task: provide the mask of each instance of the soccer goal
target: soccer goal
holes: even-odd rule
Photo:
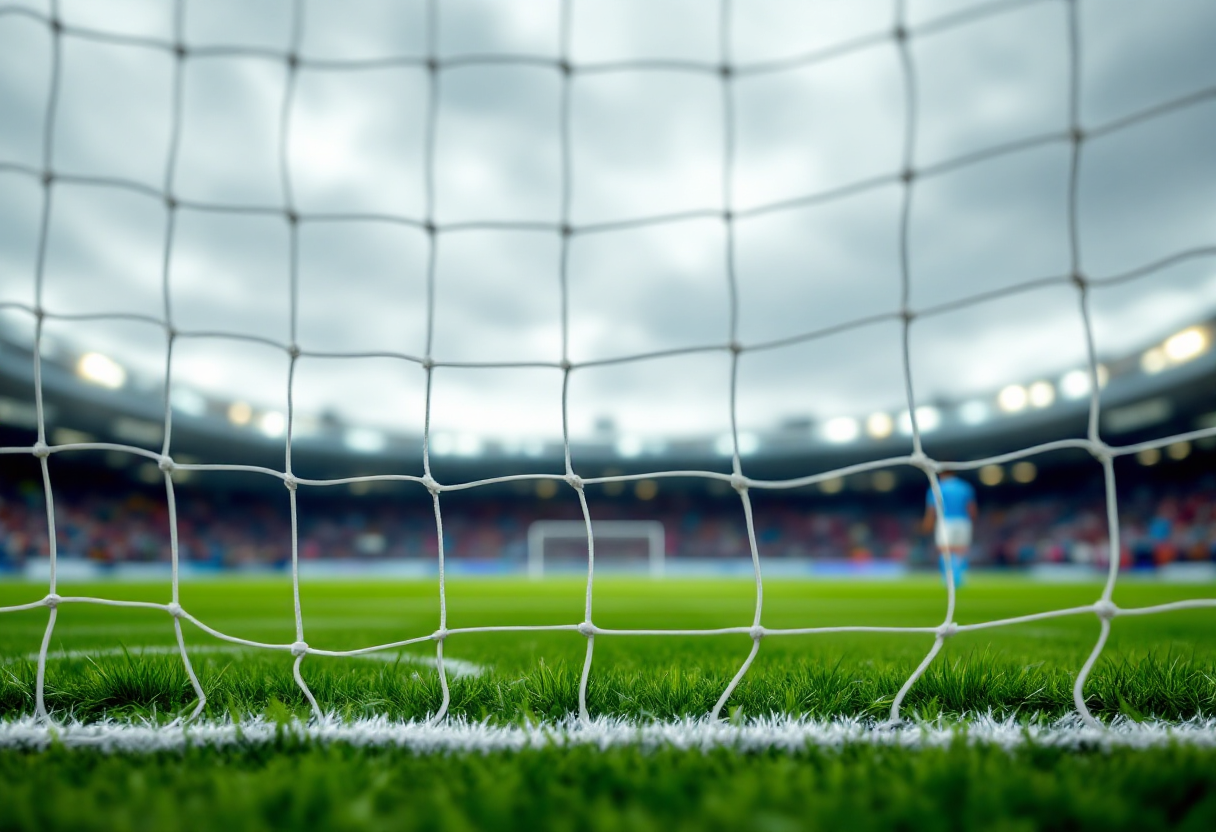
[[[1080,243],[1086,163],[1129,131],[1211,103],[1215,88],[1138,103],[1122,115],[1092,121],[1083,118],[1083,28],[1077,0],[1051,4],[1060,36],[1052,54],[1065,69],[1052,88],[1066,90],[1063,108],[1039,131],[926,162],[917,151],[935,116],[924,107],[917,68],[945,33],[964,33],[1030,3],[988,3],[941,15],[912,17],[902,1],[848,38],[774,56],[739,56],[734,47],[740,18],[758,26],[743,3],[704,4],[712,50],[706,57],[582,59],[575,48],[578,0],[560,2],[552,47],[531,52],[452,50],[442,44],[447,4],[426,2],[414,50],[387,55],[328,57],[309,52],[310,4],[294,2],[281,45],[196,44],[187,37],[186,2],[174,3],[167,35],[118,35],[52,11],[0,5],[0,25],[21,25],[51,43],[36,159],[0,160],[0,175],[37,195],[21,221],[37,229],[29,296],[0,300],[0,312],[22,318],[31,330],[34,423],[29,442],[0,448],[0,452],[37,460],[45,504],[49,581],[37,600],[0,607],[0,620],[35,610],[46,615],[33,681],[32,714],[48,724],[60,717],[47,707],[47,672],[64,606],[119,607],[163,612],[197,702],[184,717],[202,715],[207,695],[191,663],[189,644],[197,639],[290,657],[293,680],[319,724],[338,707],[313,695],[308,657],[350,658],[421,645],[433,650],[441,697],[428,719],[441,724],[452,702],[446,658],[470,634],[520,640],[541,631],[576,638],[581,659],[575,717],[588,725],[596,643],[618,638],[731,637],[737,654],[708,714],[717,723],[767,642],[846,633],[908,637],[925,656],[882,704],[891,723],[900,723],[902,703],[951,638],[961,633],[1081,616],[1095,625],[1072,688],[1077,716],[1089,727],[1101,727],[1087,705],[1086,682],[1119,618],[1216,607],[1216,599],[1196,598],[1122,609],[1113,599],[1120,572],[1120,507],[1115,480],[1115,460],[1216,436],[1216,425],[1120,445],[1103,436],[1102,369],[1091,312],[1099,293],[1213,254],[1211,246],[1174,249],[1144,262],[1088,264]],[[1104,476],[1108,570],[1092,597],[1080,605],[1008,617],[959,621],[952,569],[946,568],[938,621],[930,625],[770,623],[753,497],[835,484],[895,468],[917,476],[942,516],[940,473],[1019,463],[1065,448],[1090,454]],[[172,390],[182,350],[202,345],[258,343],[281,358],[286,411],[258,424],[281,443],[282,467],[184,460],[174,455],[174,403],[165,392],[156,448],[127,441],[79,441],[49,428],[43,387],[50,375],[51,329],[87,323],[137,321],[163,343],[165,391]],[[912,369],[913,332],[938,316],[1046,288],[1068,293],[1084,357],[1077,379],[1087,410],[1085,433],[982,458],[936,459],[924,438],[943,416],[918,393]],[[439,616],[426,627],[369,642],[317,647],[307,593],[301,593],[299,535],[309,504],[304,493],[381,483],[406,484],[433,510]],[[763,479],[749,466],[755,439],[740,427],[741,377],[785,347],[863,330],[879,322],[899,331],[899,353],[886,356],[900,376],[902,401],[871,430],[884,437],[906,427],[907,450],[844,466],[807,455],[806,469],[777,479]],[[897,93],[877,95],[869,106],[898,111],[898,129],[883,133],[889,163],[848,182],[768,201],[741,198],[740,130],[746,122],[745,85],[862,55],[881,55],[892,65]],[[604,627],[595,608],[596,567],[610,566],[614,555],[641,562],[654,578],[665,572],[666,529],[660,520],[600,520],[596,488],[663,482],[676,477],[707,483],[725,493],[743,531],[734,554],[750,560],[749,611],[726,627]],[[909,254],[918,218],[932,198],[929,189],[951,175],[1045,148],[1058,151],[1064,267],[1051,275],[1028,274],[986,292],[955,291],[945,300],[921,302]],[[749,224],[811,206],[834,206],[865,193],[886,193],[892,199],[890,303],[881,312],[850,313],[777,338],[741,326],[749,277],[738,253]],[[701,84],[717,102],[711,142],[700,148],[687,188],[708,187],[707,207],[584,220],[573,208],[583,182],[572,173],[580,149],[571,123],[589,84],[605,78],[630,78],[642,89],[657,76]],[[271,479],[286,489],[283,580],[291,585],[294,638],[264,641],[224,629],[182,601],[178,507],[180,477],[218,472]],[[626,346],[609,357],[582,358],[573,346],[582,335],[571,319],[575,256],[595,258],[591,243],[639,229],[661,236],[690,221],[712,226],[704,242],[669,257],[718,262],[725,323],[702,342],[657,350]],[[59,585],[55,457],[97,452],[135,457],[163,487],[171,573],[156,601],[118,600],[103,589],[67,596]],[[576,559],[587,586],[580,616],[557,623],[510,621],[451,627],[444,517],[457,495],[523,484],[548,500],[560,492],[578,504],[581,520],[535,522],[527,531],[528,575],[537,579]],[[302,197],[300,141],[328,163],[299,127],[305,85],[319,78],[357,83],[388,66],[424,92],[418,171],[410,182],[421,194],[412,211],[369,212],[344,207],[341,164],[325,168],[334,205]],[[612,473],[590,463],[571,433],[572,388],[605,367],[639,373],[658,359],[688,353],[721,359],[722,432],[690,469],[623,439],[616,447],[638,472]],[[304,245],[312,231],[361,224],[405,228],[418,252],[420,351],[337,349],[311,344],[299,312],[315,287],[303,280],[306,266],[327,253]],[[478,72],[498,107],[515,101],[508,91],[521,67],[543,76],[553,114],[551,134],[536,142],[535,161],[553,169],[558,197],[549,218],[446,218],[444,188],[484,182],[475,158],[448,180],[435,175],[447,124],[460,124],[461,109],[480,99],[459,85]],[[418,465],[383,475],[307,478],[293,465],[304,423],[297,400],[303,371],[325,361],[355,368],[374,358],[413,375],[420,391],[410,423],[420,425]],[[155,184],[72,166],[62,160],[71,54],[83,43],[94,49],[133,51],[161,58],[170,81],[165,166]],[[554,267],[515,291],[549,299],[557,313],[553,354],[525,360],[443,358],[434,345],[447,331],[437,308],[445,290],[440,252],[464,252],[488,269],[500,254],[481,253],[469,235],[489,231],[523,241],[544,238],[553,248],[534,259]],[[82,191],[119,191],[157,214],[164,230],[151,302],[145,308],[63,313],[47,301],[48,262],[63,201]],[[252,335],[235,327],[184,326],[170,271],[186,221],[204,217],[274,223],[285,273],[282,335]],[[193,193],[184,193],[183,149],[200,125],[183,117],[191,75],[216,62],[249,62],[284,81],[270,117],[276,199],[235,204],[212,194],[195,171]],[[480,445],[439,436],[432,425],[442,383],[463,373],[545,372],[561,394],[545,412],[560,429],[553,466],[523,454],[517,470],[477,479],[444,478],[439,456],[474,456]],[[689,288],[665,302],[659,330],[699,302]],[[314,132],[343,121],[342,94],[315,94],[337,110],[312,124]],[[865,420],[829,424],[828,441],[856,439]],[[347,325],[357,331],[376,309],[374,299],[359,305]],[[646,181],[601,171],[604,191]],[[100,383],[123,386],[115,371],[94,360]],[[361,433],[353,446],[379,453],[382,440]],[[628,345],[632,320],[619,320],[611,331]],[[617,248],[644,257],[648,246],[623,240]],[[801,105],[790,100],[761,116],[774,118]],[[490,328],[499,322],[489,313],[476,325]],[[395,92],[376,106],[391,110]]]
[[[661,578],[665,571],[666,531],[660,521],[593,521],[590,532],[599,545],[598,554],[602,568],[607,560],[611,571],[615,560],[617,569],[629,570],[641,562],[652,578]],[[586,524],[579,521],[536,521],[528,529],[528,575],[534,579],[544,578],[548,561],[550,573],[555,559],[563,562],[568,573],[572,567],[580,571],[584,568],[588,533]]]

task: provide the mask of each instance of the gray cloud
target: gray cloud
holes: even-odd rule
[[[748,209],[898,172],[903,143],[903,81],[895,47],[890,42],[839,59],[735,81],[735,209]],[[680,211],[722,209],[723,103],[719,78],[705,73],[633,72],[574,77],[571,102],[572,222],[584,225]],[[893,182],[840,200],[741,218],[735,225],[739,337],[750,344],[899,309],[898,227],[902,188]],[[919,308],[1069,270],[1066,143],[1055,143],[917,181],[910,233],[911,303]],[[568,257],[570,357],[580,361],[726,342],[731,329],[723,224],[711,218],[575,236]],[[918,95],[917,166],[1067,127],[1066,4],[1043,2],[912,40]],[[302,70],[294,99],[287,156],[299,211],[424,217],[426,74],[413,66],[356,71]],[[436,220],[560,222],[559,74],[547,66],[480,67],[444,71],[434,168]],[[1086,143],[1081,170],[1079,236],[1085,271],[1102,277],[1216,239],[1216,105],[1209,102]],[[298,340],[307,350],[425,353],[427,241],[409,224],[368,221],[300,225]],[[560,245],[555,232],[483,230],[439,235],[433,356],[448,361],[556,361],[561,358]],[[53,164],[59,172],[129,178],[159,190],[167,162],[173,61],[167,52],[66,38]],[[184,199],[259,207],[282,205],[278,129],[287,68],[281,61],[211,57],[187,61],[175,192]],[[1006,298],[915,322],[912,343],[916,392],[927,401],[989,393],[1006,383],[1062,373],[1085,360],[1075,291],[1064,286]],[[145,195],[66,183],[55,190],[43,302],[55,312],[160,314],[165,209]],[[1216,9],[1202,4],[1082,3],[1082,121],[1093,126],[1216,84]],[[178,215],[169,272],[174,320],[181,328],[231,331],[281,341],[290,339],[288,229],[283,217],[182,211]],[[759,430],[802,415],[823,418],[902,406],[899,326],[891,322],[742,358],[739,424]],[[586,436],[604,416],[638,435],[716,434],[728,430],[728,358],[721,352],[576,371],[570,384],[571,431]],[[574,0],[570,34],[575,62],[666,58],[714,63],[720,59],[716,7],[700,2]],[[436,431],[519,436],[560,434],[560,374],[555,370],[444,370],[435,373],[433,419]],[[300,364],[295,400],[302,411],[413,432],[422,426],[423,372],[400,361],[305,359]],[[1216,309],[1216,268],[1210,260],[1184,264],[1131,285],[1094,291],[1092,310],[1100,353],[1119,355]],[[731,52],[738,62],[777,60],[891,28],[891,3],[750,2],[735,4]],[[51,42],[45,24],[11,13],[0,18],[0,160],[39,168]],[[308,2],[302,53],[336,61],[424,52],[424,3]],[[559,3],[443,2],[438,32],[441,52],[557,55]],[[208,393],[283,408],[286,360],[281,353],[250,343],[185,339],[175,349],[176,382]],[[0,171],[0,299],[31,303],[41,189],[25,174]],[[291,3],[188,2],[186,42],[286,49]],[[145,323],[60,324],[47,331],[61,342],[104,351],[151,378],[160,374],[164,337]],[[68,23],[160,39],[172,38],[171,3],[64,2]],[[912,25],[973,4],[911,2]]]

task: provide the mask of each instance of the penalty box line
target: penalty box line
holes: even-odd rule
[[[0,750],[42,750],[59,747],[128,754],[182,752],[192,749],[237,750],[294,742],[405,750],[414,753],[483,753],[572,748],[702,751],[724,748],[744,753],[787,752],[865,746],[916,750],[948,748],[960,742],[975,746],[993,746],[1012,751],[1023,748],[1051,748],[1069,751],[1101,751],[1121,748],[1146,749],[1180,745],[1216,749],[1216,718],[1198,718],[1181,722],[1151,721],[1138,722],[1119,716],[1103,727],[1089,726],[1075,713],[1048,723],[980,716],[964,721],[937,720],[893,725],[857,718],[821,720],[787,717],[760,718],[736,724],[703,718],[648,722],[601,716],[584,724],[573,717],[561,721],[501,726],[454,717],[438,723],[373,718],[345,721],[332,717],[321,721],[278,723],[259,717],[241,721],[223,720],[157,725],[146,722],[117,722],[47,724],[32,717],[0,722]]]

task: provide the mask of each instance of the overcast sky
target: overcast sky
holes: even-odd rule
[[[679,211],[722,209],[722,95],[716,75],[651,71],[575,76],[571,97],[571,222],[576,226]],[[736,80],[735,210],[744,210],[898,171],[905,118],[899,54],[889,42],[830,61]],[[736,226],[739,339],[753,344],[899,308],[898,184],[839,200],[742,219]],[[1066,205],[1069,146],[1059,142],[917,182],[910,234],[911,304],[917,308],[1069,270]],[[570,359],[580,361],[729,340],[724,223],[700,219],[574,237],[569,260]],[[916,166],[1067,126],[1066,4],[1040,2],[911,41],[920,103]],[[293,105],[289,160],[298,211],[424,216],[425,72],[402,67],[363,71],[301,70]],[[551,67],[481,67],[443,72],[434,177],[436,221],[560,221],[559,74]],[[1183,249],[1216,243],[1216,100],[1096,140],[1084,148],[1080,193],[1081,263],[1095,277],[1120,273]],[[560,361],[559,239],[556,233],[494,230],[441,234],[438,251],[433,356],[439,361]],[[400,223],[304,223],[300,238],[299,344],[311,350],[426,352],[426,238]],[[162,188],[169,143],[172,59],[166,52],[66,37],[53,163],[57,172],[119,177]],[[187,61],[175,192],[183,199],[239,205],[283,205],[276,147],[286,68],[282,61],[234,56]],[[1060,286],[976,306],[914,324],[913,371],[919,400],[956,400],[1073,369],[1085,361],[1075,290]],[[1216,4],[1187,0],[1151,2],[1082,1],[1082,122],[1091,127],[1216,84]],[[166,208],[146,195],[64,184],[55,190],[43,299],[52,312],[162,312],[161,273]],[[289,339],[288,229],[282,217],[180,211],[171,257],[172,315],[177,326]],[[903,406],[898,324],[888,323],[741,359],[740,426],[768,428],[790,418],[859,415]],[[728,356],[719,352],[576,371],[571,380],[571,431],[581,437],[608,416],[622,432],[641,435],[711,434],[728,430]],[[573,0],[572,62],[646,58],[719,61],[716,3]],[[560,371],[440,369],[434,379],[434,430],[494,436],[560,436]],[[295,393],[300,410],[410,432],[421,430],[424,372],[401,361],[301,359]],[[1195,260],[1092,298],[1099,352],[1115,357],[1209,315],[1216,306],[1216,259]],[[731,27],[733,60],[741,64],[783,58],[892,27],[891,2],[739,0]],[[52,42],[45,23],[0,14],[0,160],[39,167]],[[302,55],[336,60],[423,53],[425,46],[421,2],[306,2]],[[440,2],[440,52],[558,54],[557,2]],[[287,358],[269,347],[218,340],[182,340],[175,349],[174,382],[207,393],[283,408]],[[30,176],[0,171],[0,299],[31,303],[41,188]],[[188,1],[186,42],[286,48],[289,2]],[[158,375],[165,356],[162,333],[142,323],[51,323],[51,340],[108,353],[137,372]],[[171,2],[64,0],[61,15],[71,24],[160,38],[171,37]],[[972,3],[909,0],[911,25]],[[3,312],[0,324],[16,330],[29,316]]]

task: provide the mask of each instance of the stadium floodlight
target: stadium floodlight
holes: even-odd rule
[[[286,428],[286,417],[281,413],[277,411],[266,411],[258,418],[258,429],[266,436],[270,438],[277,438],[283,436]]]
[[[1034,481],[1037,476],[1037,468],[1035,464],[1026,460],[1017,462],[1013,465],[1010,472],[1013,480],[1021,484],[1028,484]]]
[[[981,483],[987,486],[995,486],[1000,484],[1004,479],[1004,469],[999,464],[989,464],[981,467],[978,474]]]
[[[191,416],[198,417],[205,415],[207,404],[206,399],[200,394],[192,389],[179,387],[173,390],[170,397],[171,403],[174,410]]]
[[[1172,363],[1177,364],[1192,360],[1205,352],[1210,344],[1207,332],[1202,327],[1194,326],[1183,330],[1173,335],[1166,340],[1163,345],[1164,356]]]
[[[738,451],[741,456],[747,456],[755,453],[760,448],[760,440],[756,434],[749,432],[738,432]],[[735,444],[734,437],[730,434],[722,434],[714,441],[714,450],[719,456],[733,457],[735,450]]]
[[[928,405],[924,405],[916,408],[917,429],[922,433],[930,433],[938,429],[941,423],[941,413],[938,408]],[[907,410],[900,414],[899,421],[899,429],[902,435],[912,435],[912,422]]]
[[[1055,402],[1055,390],[1051,383],[1044,380],[1040,380],[1031,384],[1028,389],[1028,398],[1031,405],[1036,408],[1046,408]]]
[[[344,436],[344,445],[351,450],[361,453],[373,454],[383,451],[387,445],[387,439],[384,434],[378,431],[365,428],[354,428],[347,431]]]
[[[1018,384],[1012,384],[1003,388],[998,395],[998,404],[1001,410],[1007,413],[1016,413],[1024,410],[1027,405],[1029,396],[1026,388]]]
[[[1147,468],[1155,465],[1161,461],[1161,451],[1157,448],[1148,448],[1140,451],[1136,454],[1136,458],[1139,463]]]
[[[983,423],[989,418],[990,412],[989,406],[984,402],[976,400],[972,400],[965,403],[960,407],[958,412],[960,420],[965,424],[974,426]]]
[[[127,374],[123,367],[108,356],[95,352],[89,352],[81,356],[77,364],[77,373],[79,377],[88,382],[110,389],[118,389],[123,387],[126,382]]]
[[[884,439],[890,436],[894,429],[894,421],[888,413],[884,412],[875,412],[868,417],[866,423],[866,430],[869,436],[875,439]]]
[[[1169,445],[1166,449],[1167,454],[1171,460],[1180,461],[1186,459],[1191,453],[1192,447],[1189,441],[1183,440]]]
[[[1154,347],[1147,350],[1141,355],[1140,366],[1143,372],[1150,375],[1157,374],[1165,370],[1168,366],[1170,362],[1163,348],[1161,347]]]
[[[849,417],[836,417],[825,422],[822,431],[823,438],[830,442],[836,444],[842,444],[851,442],[857,439],[860,433],[860,427],[856,419]]]
[[[1059,381],[1059,388],[1062,395],[1066,398],[1072,400],[1083,398],[1089,394],[1091,383],[1090,375],[1086,370],[1076,369],[1066,373]]]
[[[253,412],[251,406],[244,402],[234,402],[227,408],[227,417],[232,424],[238,426],[244,426],[249,424],[252,420]]]
[[[619,456],[627,458],[634,458],[640,456],[644,449],[644,442],[640,437],[633,435],[628,435],[620,437],[616,442],[615,445],[616,452]]]

